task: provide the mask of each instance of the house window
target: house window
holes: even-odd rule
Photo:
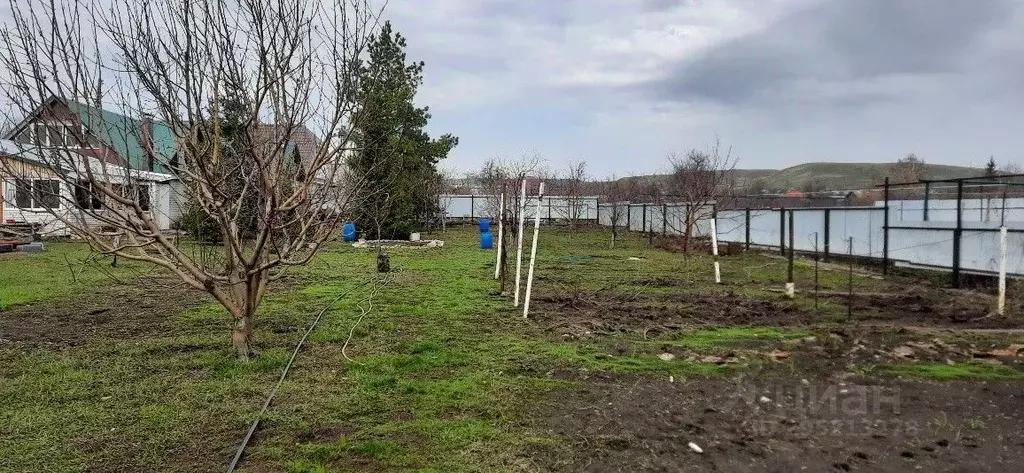
[[[150,211],[150,202],[149,185],[115,185],[114,187],[116,192],[123,197],[127,199],[134,200],[138,202],[143,211]]]
[[[90,181],[82,180],[75,185],[75,195],[76,207],[80,209],[91,210],[97,210],[102,208],[103,199],[99,190],[94,187]]]
[[[7,181],[5,201],[6,206],[11,207],[12,202],[17,209],[60,209],[60,181],[44,179],[15,179]]]
[[[29,124],[17,136],[15,140],[21,143],[47,147],[80,148],[98,148],[98,141],[90,134],[85,126],[68,122],[35,122]]]

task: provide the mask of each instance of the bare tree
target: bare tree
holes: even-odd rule
[[[916,182],[924,177],[925,161],[920,158],[914,153],[909,153],[904,157],[899,159],[892,165],[890,172],[896,183],[912,182]]]
[[[439,223],[443,232],[446,231],[447,218],[449,209],[454,199],[454,195],[456,191],[455,178],[455,172],[449,169],[438,169],[438,179],[436,192],[438,201],[438,213],[435,224]]]
[[[281,0],[273,2],[182,2],[174,0],[76,0],[67,2],[10,2],[11,15],[1,34],[0,64],[6,77],[1,88],[21,126],[15,129],[20,148],[5,163],[5,173],[33,183],[51,218],[102,253],[160,266],[194,288],[209,293],[231,314],[233,347],[242,360],[252,356],[254,317],[269,283],[291,266],[305,264],[332,237],[360,183],[347,181],[342,163],[350,150],[350,134],[360,118],[353,92],[361,53],[378,15],[365,0]],[[215,222],[223,237],[223,245],[204,253],[195,244],[171,236],[151,207],[155,182],[169,182],[183,200],[191,200]],[[310,133],[320,136],[304,155],[297,136]],[[116,151],[138,144],[142,156]],[[138,121],[110,119],[112,109],[124,117],[141,117]]]
[[[576,230],[580,220],[586,211],[586,202],[584,198],[585,188],[587,181],[587,165],[586,161],[581,160],[569,163],[563,185],[566,204],[566,217],[571,229]]]
[[[512,243],[517,237],[515,231],[518,227],[520,215],[520,210],[529,200],[523,201],[521,195],[521,187],[524,182],[537,180],[530,177],[538,173],[541,166],[541,158],[534,154],[525,156],[517,160],[502,159],[498,158],[488,160],[475,178],[482,188],[487,196],[489,213],[501,221],[506,230],[503,234],[503,240],[497,243],[502,246],[502,260],[500,261],[499,278],[502,294],[505,291],[508,279],[507,270],[507,261],[513,247]],[[505,213],[500,216],[500,196],[503,192],[505,196]]]
[[[638,187],[637,180],[629,177],[618,179],[613,175],[604,185],[605,188],[603,193],[606,201],[612,204],[605,207],[611,225],[612,233],[610,247],[614,249],[617,240],[618,230],[622,225],[628,228],[629,224],[628,219],[628,206],[631,200],[636,196]]]
[[[486,161],[481,169],[474,177],[486,197],[488,214],[498,216],[500,206],[499,197],[503,190],[506,194],[506,209],[518,209],[525,203],[520,201],[520,189],[523,181],[537,176],[542,170],[542,160],[538,154],[527,154],[518,159],[493,158]]]
[[[1008,161],[1007,163],[999,167],[999,172],[1003,174],[1020,174],[1024,171],[1019,163],[1011,161]]]
[[[716,140],[706,151],[692,149],[684,154],[673,152],[668,156],[672,169],[669,179],[668,193],[671,199],[683,205],[681,228],[677,228],[676,222],[670,220],[670,228],[683,234],[684,242],[684,252],[689,253],[695,228],[700,220],[710,219],[716,204],[724,204],[723,200],[733,196],[735,183],[731,176],[738,160],[733,157],[731,147],[723,149],[720,138]]]

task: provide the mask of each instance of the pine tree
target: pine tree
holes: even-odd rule
[[[985,171],[985,177],[996,177],[997,173],[997,166],[993,156],[991,156],[986,166]]]
[[[419,230],[437,210],[437,197],[430,192],[437,187],[425,184],[441,178],[435,166],[458,144],[458,137],[447,134],[433,140],[423,129],[431,117],[428,107],[416,107],[414,100],[418,88],[423,82],[423,61],[406,63],[406,39],[387,22],[368,44],[369,60],[359,65],[359,81],[356,94],[360,109],[356,115],[354,144],[360,151],[351,157],[348,164],[365,189],[360,197],[356,218],[357,225],[376,238],[407,238],[410,233]]]

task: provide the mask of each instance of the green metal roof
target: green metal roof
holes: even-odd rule
[[[72,101],[66,101],[70,111],[80,117],[83,124],[101,141],[112,148],[120,155],[126,159],[133,169],[147,170],[145,153],[140,143],[142,126],[141,120],[135,119],[116,113]],[[166,123],[154,120],[152,134],[154,148],[157,158],[154,164],[154,172],[168,173],[169,169],[164,163],[169,162],[176,149],[176,143],[173,131]]]

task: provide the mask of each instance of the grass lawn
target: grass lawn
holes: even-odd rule
[[[0,340],[0,471],[104,472],[127,471],[190,472],[224,470],[248,426],[285,365],[292,348],[316,313],[340,293],[349,293],[332,307],[303,349],[247,452],[240,471],[340,472],[353,471],[532,471],[529,458],[538,450],[556,455],[570,448],[564,439],[534,422],[548,393],[582,384],[580,378],[557,376],[564,371],[680,378],[723,377],[750,366],[707,363],[682,356],[667,361],[657,356],[663,350],[731,350],[735,347],[774,346],[818,333],[815,327],[743,327],[677,330],[667,333],[631,332],[591,338],[567,337],[550,327],[562,317],[542,298],[602,294],[608,286],[639,300],[677,294],[712,294],[777,302],[786,262],[751,254],[726,258],[722,277],[739,283],[721,286],[711,284],[711,259],[702,255],[686,257],[647,247],[640,238],[620,238],[618,249],[607,248],[607,232],[547,230],[541,235],[536,287],[538,319],[524,320],[507,298],[494,295],[493,252],[478,249],[478,234],[471,228],[456,228],[436,237],[446,240],[443,248],[391,250],[394,280],[369,300],[371,286],[359,284],[376,277],[374,253],[338,244],[325,251],[309,266],[297,269],[300,285],[268,294],[259,314],[256,338],[260,356],[249,364],[236,361],[231,352],[227,316],[219,306],[208,304],[165,313],[163,329],[133,337],[96,337],[71,345]],[[68,263],[87,259],[87,249],[76,244],[53,244],[42,254],[0,258],[0,310],[31,302],[44,311],[48,300],[76,297],[114,283],[98,267],[86,266],[71,279]],[[976,367],[954,372],[921,368],[898,371],[902,375],[971,378]],[[817,322],[841,321],[846,311],[840,302],[823,301]],[[822,285],[845,288],[845,273],[822,272]],[[857,277],[856,290],[877,291],[885,282]],[[114,274],[128,279],[146,268],[123,264]],[[790,303],[796,311],[814,307],[809,295]],[[810,265],[797,267],[798,284],[812,279]],[[175,297],[156,290],[155,298]],[[649,282],[671,279],[672,286]]]
[[[110,265],[112,259],[95,253],[85,243],[48,243],[46,252],[36,253],[14,253],[0,254],[0,306],[0,310],[19,304],[23,304],[63,297],[94,287],[111,283],[113,278],[128,279],[155,271],[148,266],[122,260],[115,268]]]

